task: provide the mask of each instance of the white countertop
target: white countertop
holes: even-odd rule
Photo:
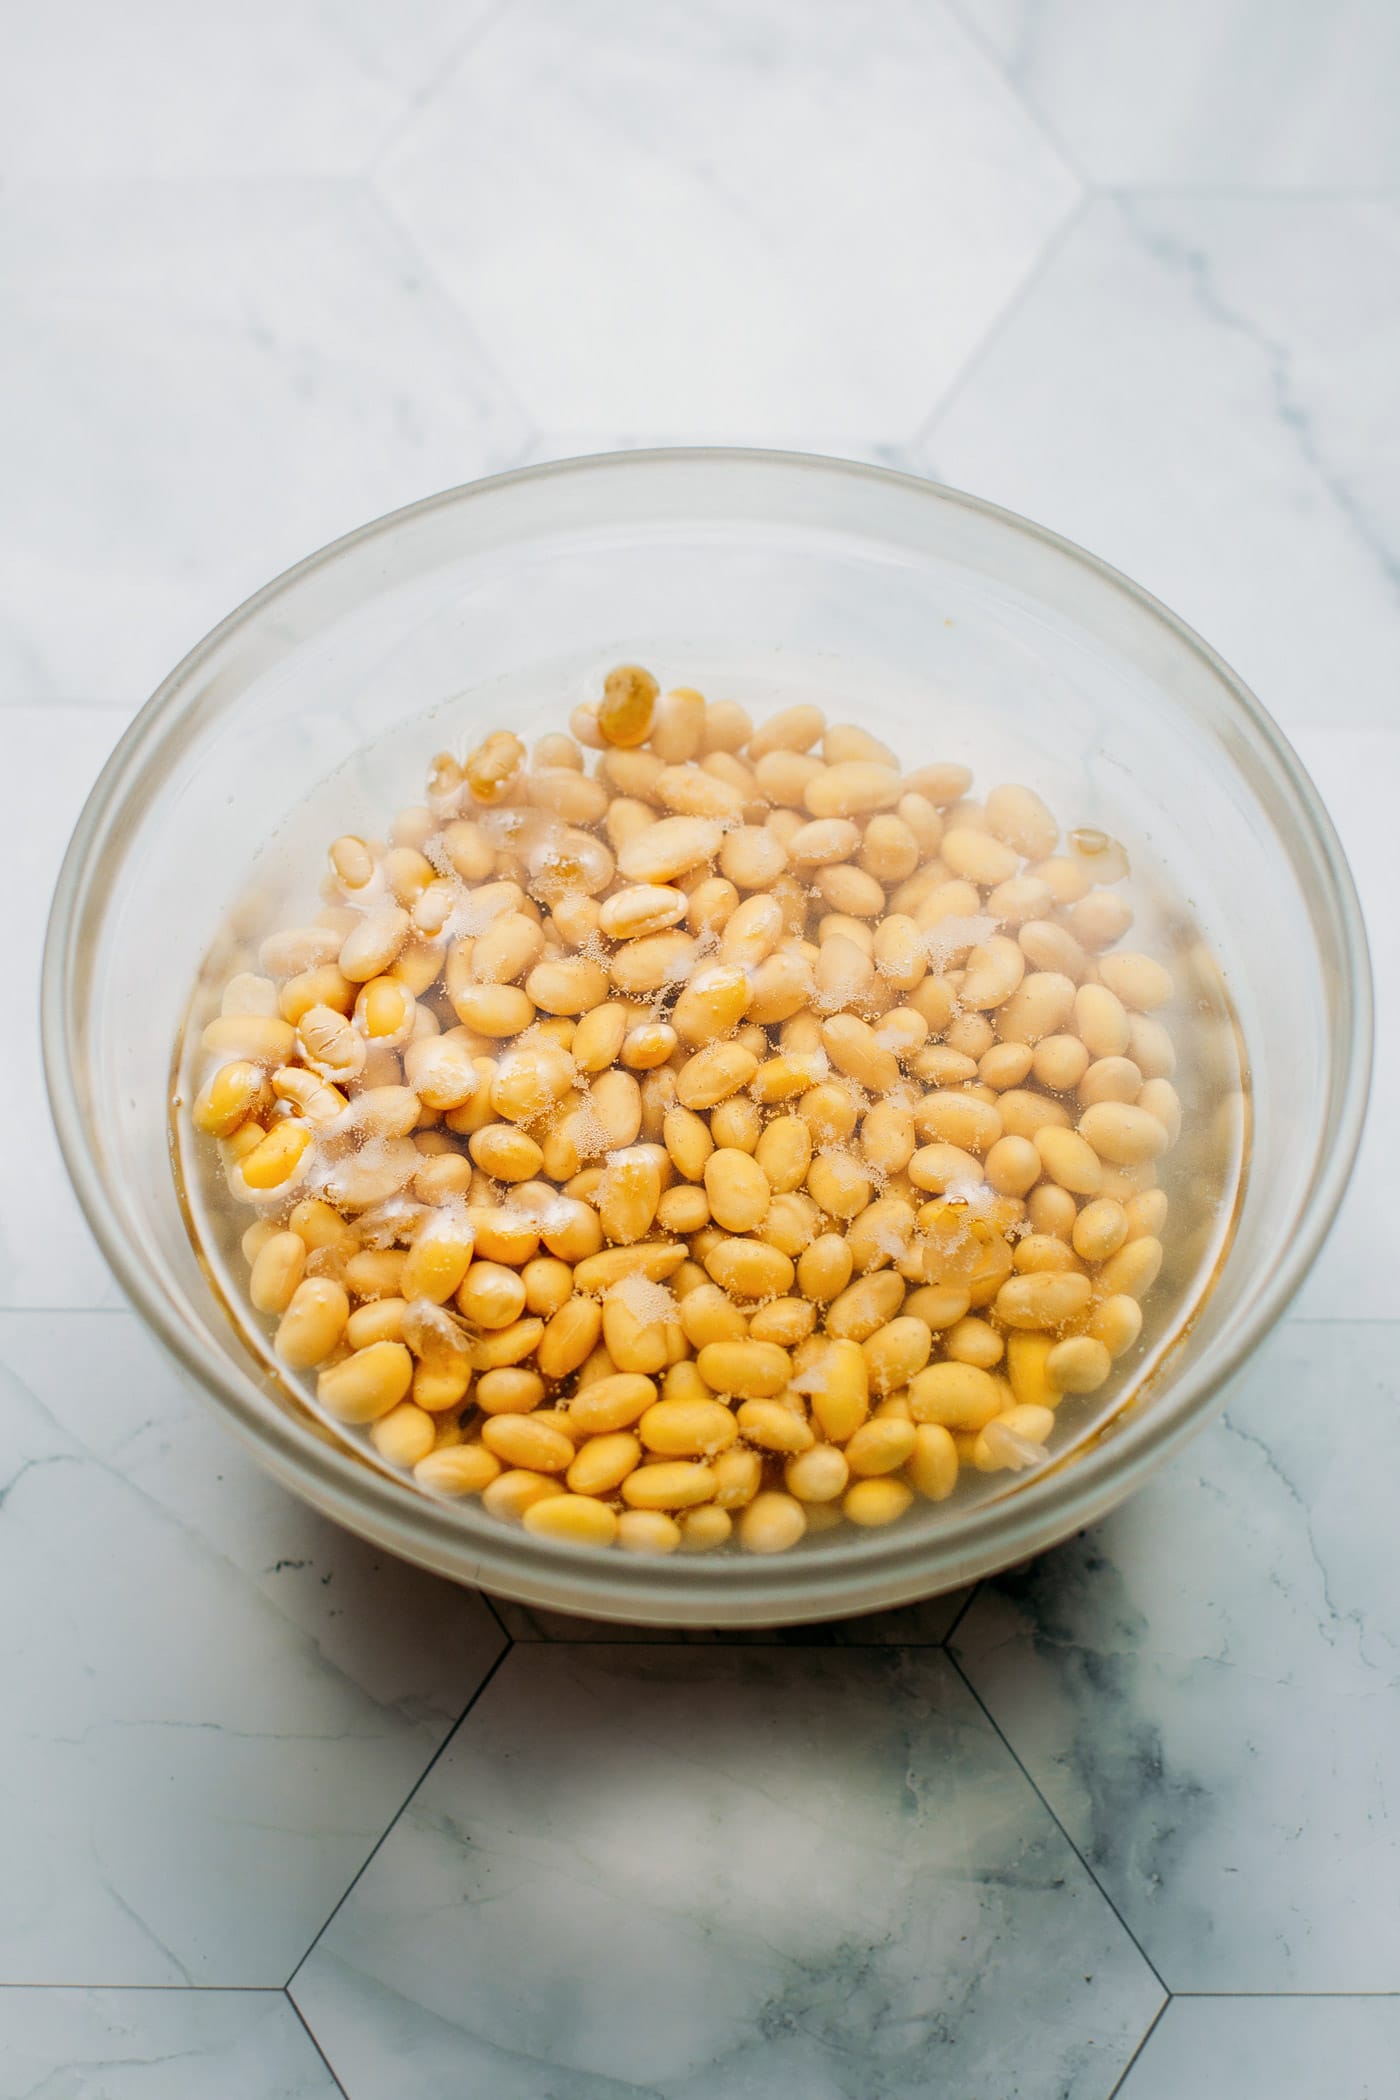
[[[1167,10],[1109,0],[684,0],[248,0],[239,8],[54,0],[6,18],[0,68],[0,836],[12,856],[0,1255],[0,2099],[347,2100],[1110,2100],[1389,2100],[1400,2083],[1400,1591],[1397,1581],[1400,917],[1400,11],[1380,0],[1187,0]],[[1126,569],[1199,628],[1262,696],[1313,769],[1352,855],[1374,942],[1380,1024],[1377,1096],[1353,1193],[1302,1299],[1212,1429],[1108,1523],[972,1596],[786,1639],[687,1642],[532,1617],[381,1559],[267,1482],[179,1381],[123,1306],[70,1198],[43,1108],[34,1007],[45,894],[86,789],[144,694],[210,623],[283,565],[383,509],[508,464],[623,443],[737,440],[851,453],[938,476],[1037,517]]]

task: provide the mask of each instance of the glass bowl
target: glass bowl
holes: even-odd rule
[[[45,1055],[58,1136],[79,1198],[113,1271],[153,1332],[276,1477],[336,1520],[414,1562],[532,1604],[661,1625],[777,1625],[874,1610],[942,1591],[1028,1558],[1119,1503],[1223,1404],[1227,1382],[1288,1305],[1320,1247],[1345,1185],[1363,1120],[1370,1062],[1370,981],[1361,914],[1334,830],[1298,760],[1265,711],[1206,645],[1145,592],[1069,543],[1002,510],[938,485],[842,461],[751,451],[681,450],[582,458],[505,475],[426,500],[354,532],[274,581],[229,617],[168,678],[117,745],[82,814],[59,879],[42,984]],[[529,733],[557,700],[561,663],[574,681],[622,658],[653,663],[665,679],[735,692],[747,666],[777,702],[821,681],[912,764],[950,756],[1038,786],[1058,813],[1110,829],[1165,872],[1218,959],[1250,1058],[1253,1134],[1248,1177],[1213,1289],[1120,1415],[1062,1461],[978,1501],[923,1506],[885,1531],[826,1530],[784,1555],[648,1558],[557,1544],[493,1522],[475,1505],[432,1501],[349,1451],[258,1362],[236,1331],[188,1239],[168,1150],[171,1053],[204,956],[260,853],[296,846],[321,790],[324,840],[416,797],[426,757],[507,720]]]

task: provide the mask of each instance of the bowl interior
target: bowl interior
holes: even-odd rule
[[[1036,1549],[1119,1497],[1201,1416],[1221,1381],[1296,1290],[1342,1188],[1364,1105],[1370,1022],[1360,917],[1335,837],[1294,757],[1257,706],[1196,638],[1121,578],[1025,523],[933,486],[868,470],[771,454],[627,455],[533,471],[436,498],[340,542],[249,601],[173,674],[113,756],[76,834],[56,903],[46,981],[46,1030],[56,1114],[73,1178],[105,1249],[136,1304],[278,1472],[333,1513],[429,1565],[533,1599],[611,1615],[721,1623],[819,1616],[929,1593]],[[474,1510],[433,1506],[329,1441],[244,1350],[193,1254],[176,1197],[165,1138],[171,1050],[210,943],[272,924],[280,898],[303,897],[327,838],[418,797],[425,758],[503,723],[535,735],[621,657],[651,663],[660,677],[765,708],[805,696],[871,728],[912,763],[947,757],[973,765],[979,782],[1026,778],[1068,822],[1097,824],[1130,844],[1138,911],[1163,939],[1188,915],[1220,970],[1251,1058],[1251,1168],[1218,1284],[1135,1405],[1080,1459],[979,1507],[928,1509],[885,1534],[825,1534],[780,1561],[636,1562],[507,1535]],[[1202,1105],[1234,1088],[1233,1033],[1194,1062]]]

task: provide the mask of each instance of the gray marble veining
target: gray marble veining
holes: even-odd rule
[[[0,2100],[235,2100],[334,2100],[336,2084],[292,2006],[281,1991],[17,1988],[0,1986]]]
[[[6,1982],[282,1984],[504,1644],[482,1600],[377,1555],[304,1509],[263,1477],[207,1418],[128,1314],[0,1314],[0,1587],[11,1601],[0,1635],[6,1696],[0,1718],[0,1794],[6,1870],[0,1885],[0,1975]]]
[[[520,1645],[509,1655],[292,1984],[293,1994],[356,2100],[425,2100],[453,2077],[500,2100],[595,2100],[631,2092],[672,2100],[729,2100],[768,2092],[817,2100],[904,2100],[936,2090],[1102,2100],[1162,1998],[1158,1983],[941,1653]]]
[[[45,897],[82,798],[131,712],[194,639],[279,567],[386,508],[503,465],[622,444],[730,442],[809,447],[937,474],[1045,520],[1152,587],[1223,650],[1296,740],[1351,853],[1375,951],[1382,1075],[1351,1196],[1289,1326],[1212,1430],[1112,1521],[980,1593],[952,1636],[959,1667],[938,1651],[965,1599],[762,1639],[689,1642],[496,1604],[516,1650],[483,1605],[339,1535],[258,1475],[122,1312],[65,1181],[45,1115],[32,998],[9,999],[0,1044],[0,1651],[0,2100],[322,2100],[337,2090],[284,1981],[353,2100],[1038,2100],[1394,2100],[1400,1973],[1394,1274],[1400,1261],[1400,1114],[1389,1078],[1400,1021],[1400,396],[1400,16],[1387,0],[1193,0],[1154,10],[1101,0],[701,0],[680,10],[560,0],[254,0],[238,11],[55,0],[0,27],[0,817],[10,887],[8,986],[35,984]]]
[[[956,1632],[953,1648],[979,1695],[1170,1988],[1187,1992],[1394,1992],[1400,1973],[1400,1847],[1393,1816],[1394,1773],[1400,1766],[1400,1622],[1390,1515],[1400,1444],[1391,1324],[1298,1323],[1288,1326],[1240,1379],[1227,1416],[1137,1497],[1088,1534],[982,1590]]]

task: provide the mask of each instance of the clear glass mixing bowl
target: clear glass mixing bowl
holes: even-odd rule
[[[633,453],[557,463],[450,491],[364,527],[277,579],[227,619],[171,675],[122,738],[82,813],[56,891],[45,964],[42,1019],[52,1104],[70,1176],[108,1261],[149,1327],[275,1475],[330,1516],[412,1561],[530,1603],[636,1622],[724,1626],[792,1622],[889,1607],[1023,1560],[1116,1505],[1223,1404],[1227,1381],[1283,1312],[1320,1248],[1348,1176],[1363,1119],[1370,1062],[1370,981],[1360,909],[1334,830],[1298,760],[1261,706],[1199,638],[1128,580],[1049,532],[950,489],[863,466],[793,455],[711,450]],[[475,1505],[432,1502],[346,1450],[258,1364],[233,1327],[189,1242],[171,1168],[167,1119],[172,1048],[205,953],[256,857],[338,773],[327,838],[415,796],[430,743],[389,733],[441,705],[454,745],[497,725],[478,688],[511,694],[511,727],[544,728],[519,716],[524,673],[560,657],[600,667],[623,658],[657,662],[676,683],[691,662],[760,663],[775,695],[807,665],[849,666],[859,717],[909,759],[966,758],[980,776],[1029,779],[1055,807],[1147,846],[1220,960],[1252,1066],[1253,1152],[1236,1228],[1213,1291],[1129,1408],[1075,1457],[969,1506],[922,1506],[887,1531],[828,1530],[783,1555],[647,1558],[561,1546],[494,1523]],[[355,755],[378,743],[386,757],[357,770]],[[471,687],[478,719],[451,703]]]

